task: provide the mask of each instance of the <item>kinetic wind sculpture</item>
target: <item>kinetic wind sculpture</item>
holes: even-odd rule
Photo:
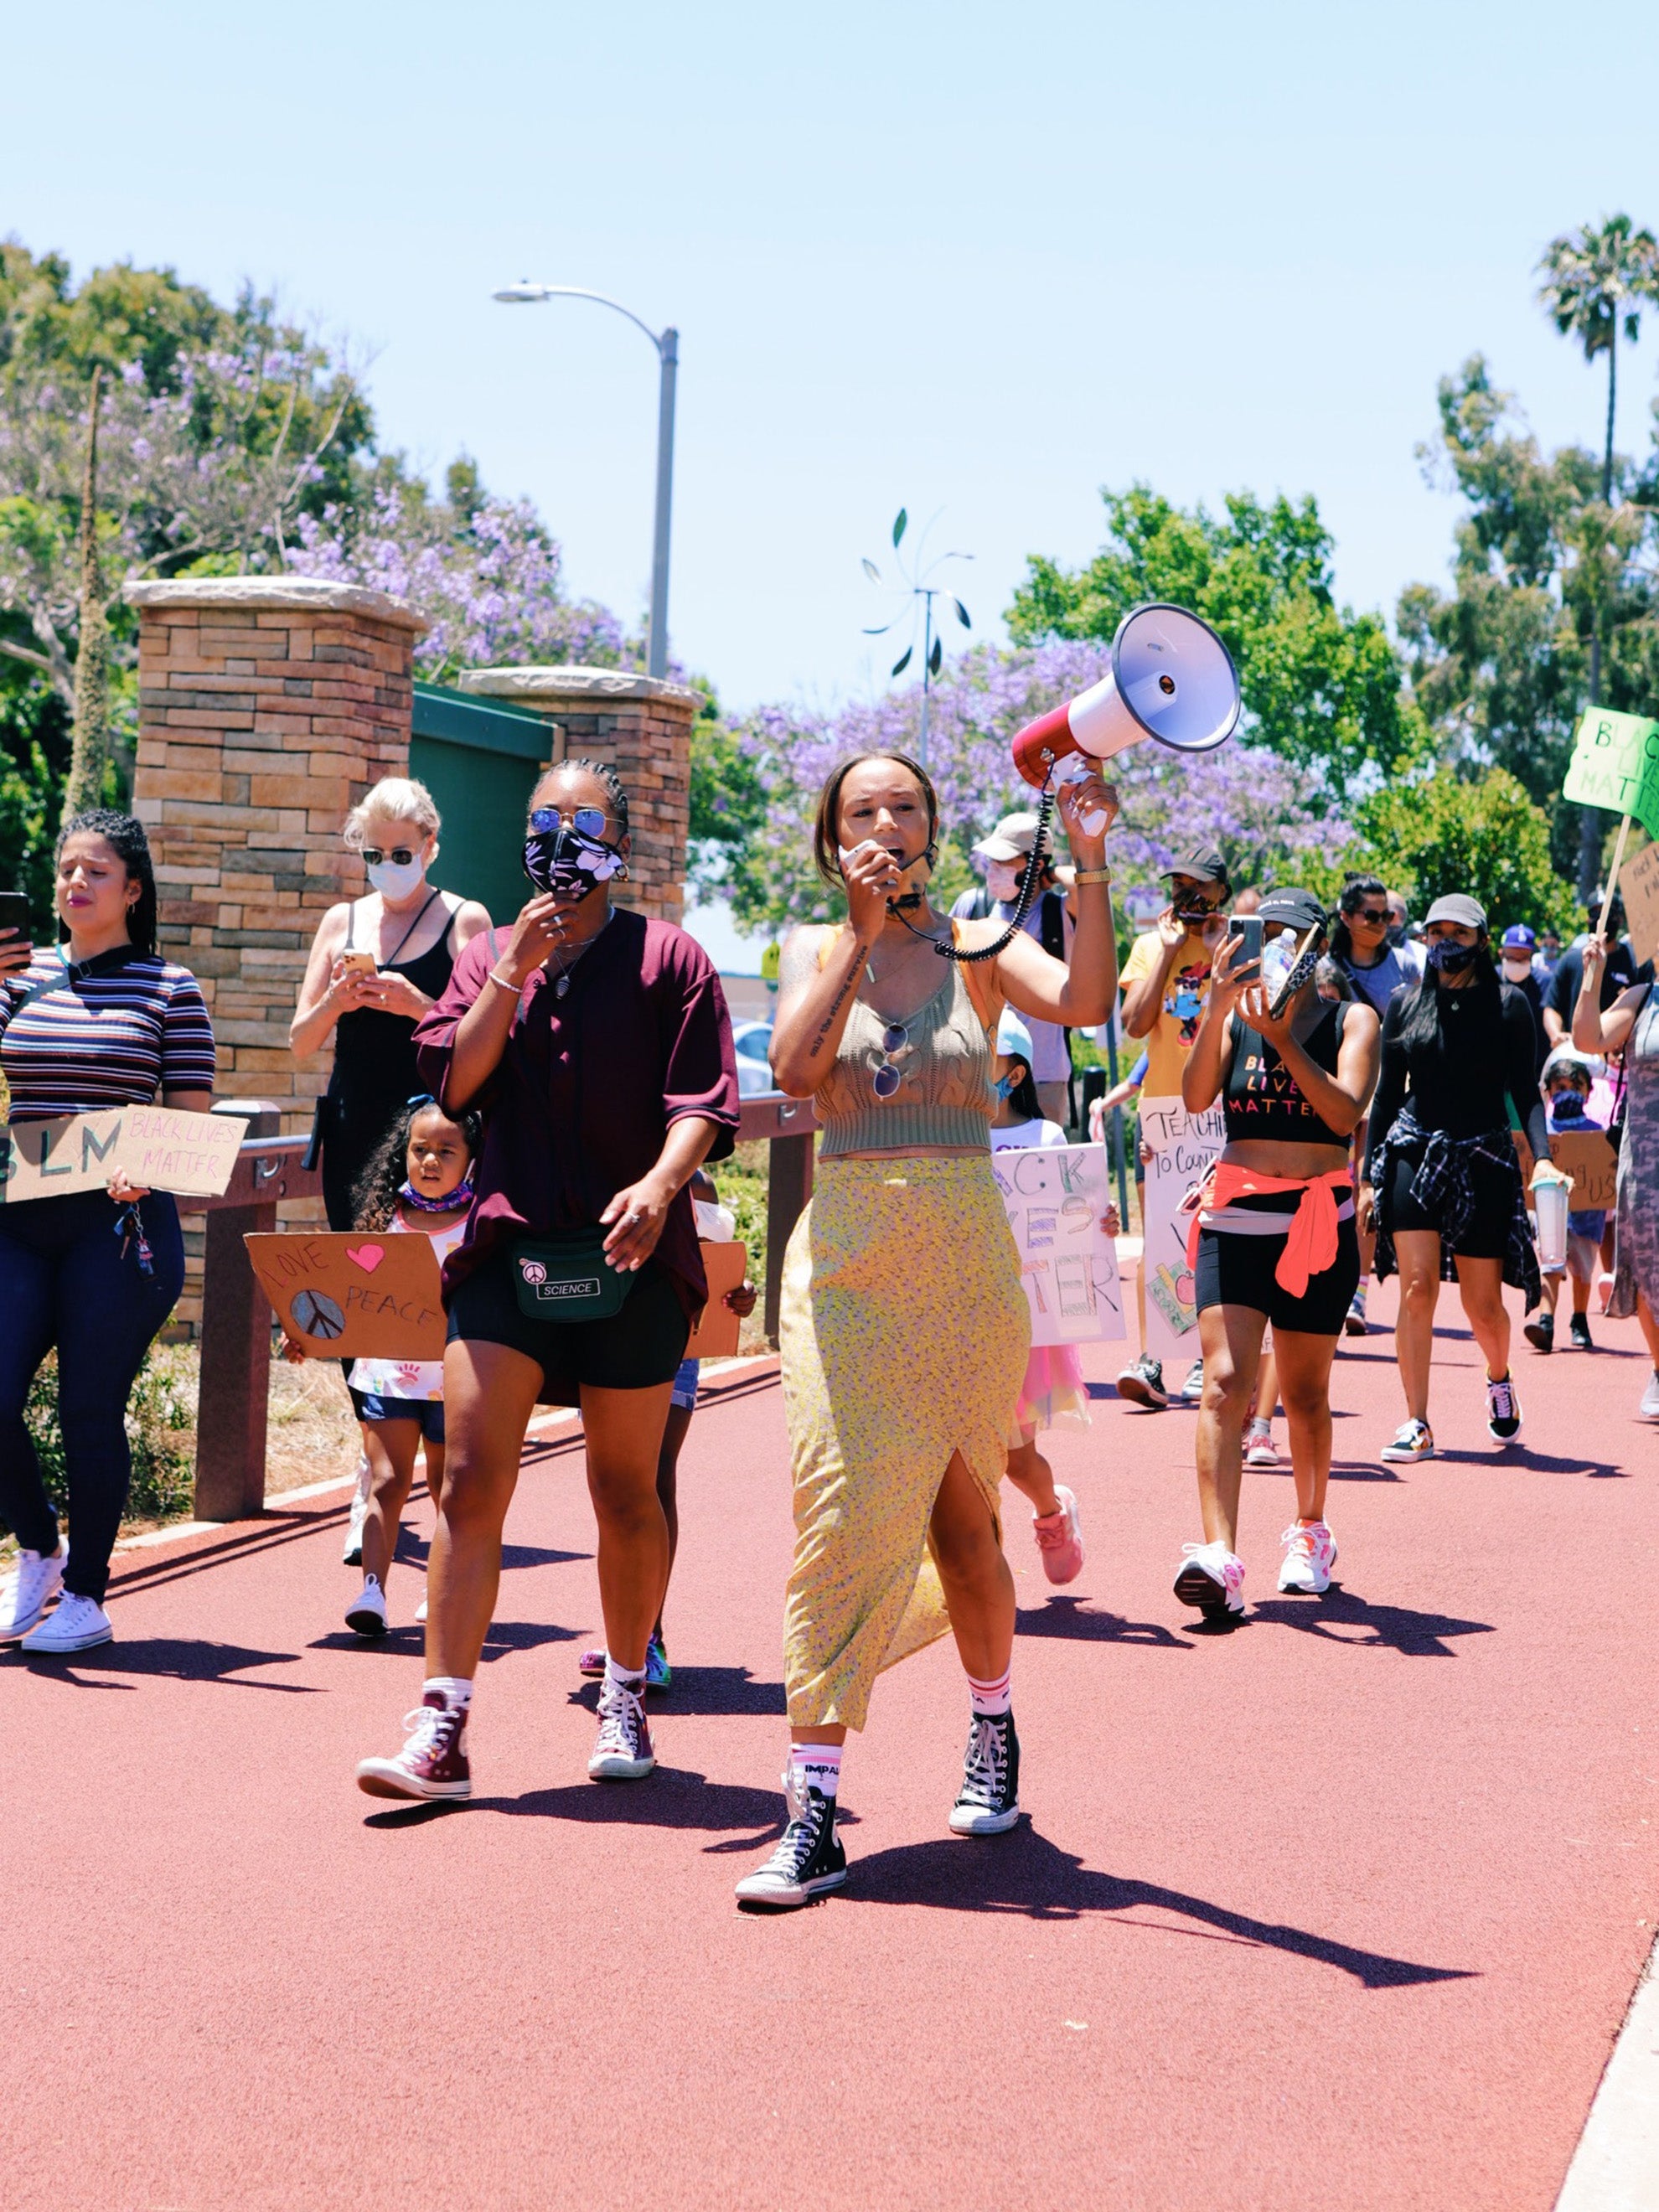
[[[915,650],[917,627],[921,632],[923,694],[917,753],[924,767],[927,765],[931,684],[943,665],[943,638],[934,625],[934,599],[945,599],[964,630],[971,628],[971,620],[962,601],[943,586],[930,580],[947,562],[972,560],[973,556],[957,551],[942,554],[923,567],[926,541],[932,522],[922,532],[908,569],[899,550],[908,528],[908,509],[899,509],[891,532],[900,582],[896,587],[902,595],[899,609],[886,624],[865,628],[865,635],[884,636],[908,620],[911,626],[911,641],[891,668],[890,675],[896,678],[910,664]],[[877,564],[866,557],[861,562],[866,576],[879,586],[884,581]]]

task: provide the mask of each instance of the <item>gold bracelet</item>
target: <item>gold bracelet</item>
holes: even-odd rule
[[[1111,872],[1108,868],[1103,867],[1098,869],[1076,870],[1073,875],[1073,883],[1078,885],[1097,884],[1109,884],[1112,880]]]

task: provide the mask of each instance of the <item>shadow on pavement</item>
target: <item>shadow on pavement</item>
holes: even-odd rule
[[[1436,1457],[1443,1462],[1487,1468],[1504,1473],[1522,1470],[1576,1474],[1587,1479],[1626,1479],[1634,1470],[1611,1463],[1589,1461],[1583,1457],[1564,1457],[1538,1452],[1522,1443],[1507,1447],[1495,1446],[1489,1450],[1438,1449]]]
[[[1043,1606],[1018,1609],[1016,1619],[1016,1635],[1056,1638],[1187,1650],[1192,1647],[1164,1624],[1133,1621],[1113,1613],[1089,1609],[1079,1596],[1052,1595]]]
[[[1355,1647],[1389,1649],[1407,1656],[1456,1656],[1448,1639],[1474,1634],[1495,1632],[1493,1625],[1382,1604],[1374,1605],[1334,1583],[1321,1598],[1272,1600],[1252,1604],[1241,1626],[1257,1622],[1284,1626]]]
[[[1258,1920],[1211,1901],[1151,1883],[1096,1872],[1024,1824],[1007,1836],[981,1844],[937,1841],[891,1848],[850,1863],[848,1886],[840,1895],[849,1903],[927,1905],[957,1911],[1022,1914],[1042,1920],[1076,1919],[1087,1914],[1126,1915],[1156,1909],[1202,1926],[1174,1929],[1162,1920],[1122,1919],[1117,1923],[1273,1949],[1337,1967],[1368,1989],[1400,1987],[1474,1978],[1470,1971],[1431,1966],[1365,1951],[1301,1929]]]
[[[781,1803],[781,1791],[709,1782],[699,1772],[659,1766],[643,1784],[603,1784],[587,1781],[530,1792],[517,1798],[474,1799],[474,1804],[501,1814],[606,1825],[629,1825],[720,1832],[744,1830],[757,1849],[779,1831]]]
[[[82,1688],[128,1687],[131,1685],[86,1680],[83,1674],[133,1675],[216,1683],[289,1694],[318,1694],[318,1685],[238,1680],[244,1671],[257,1667],[296,1663],[299,1653],[260,1650],[206,1640],[155,1638],[112,1643],[64,1656],[19,1653],[32,1671],[58,1677]]]
[[[593,1554],[505,1541],[501,1547],[501,1565],[503,1571],[580,1562],[592,1559]],[[405,1528],[401,1530],[394,1562],[423,1568],[429,1560],[430,1542]]]
[[[498,1660],[511,1652],[532,1650],[549,1644],[577,1640],[582,1632],[556,1624],[494,1621],[490,1625],[481,1656],[485,1662]],[[382,1638],[364,1638],[348,1629],[336,1630],[313,1640],[307,1648],[313,1650],[392,1653],[404,1657],[418,1656],[424,1650],[424,1633],[420,1625],[407,1621],[396,1626]]]

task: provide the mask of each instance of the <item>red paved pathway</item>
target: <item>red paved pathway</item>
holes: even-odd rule
[[[1543,2212],[1552,2203],[1659,1913],[1659,1435],[1632,1418],[1644,1372],[1632,1329],[1601,1324],[1599,1355],[1522,1356],[1528,1449],[1499,1457],[1486,1440],[1468,1339],[1443,1334],[1436,1410],[1445,1457],[1390,1474],[1367,1455],[1398,1417],[1388,1336],[1340,1362],[1337,1527],[1343,1585],[1322,1602],[1271,1595],[1289,1476],[1249,1477],[1244,1538],[1254,1617],[1233,1635],[1204,1638],[1169,1591],[1181,1539],[1194,1534],[1189,1417],[1098,1406],[1094,1430],[1053,1453],[1084,1500],[1091,1559],[1074,1592],[1051,1600],[1018,1521],[1010,1539],[1024,1606],[1015,1664],[1030,1826],[988,1845],[944,1836],[965,1729],[960,1676],[945,1646],[890,1674],[847,1767],[854,1885],[811,1913],[765,1921],[737,1914],[729,1886],[770,1837],[782,1735],[778,1619],[790,1531],[779,1393],[763,1384],[700,1413],[684,1457],[685,1544],[670,1620],[680,1685],[658,1726],[662,1771],[639,1789],[599,1789],[583,1778],[593,1723],[573,1662],[598,1617],[580,1458],[567,1449],[527,1471],[476,1713],[474,1807],[460,1812],[378,1810],[351,1786],[356,1757],[393,1744],[420,1674],[410,1631],[368,1650],[334,1627],[348,1594],[336,1512],[267,1523],[249,1548],[130,1556],[113,1606],[121,1641],[72,1663],[0,1662],[7,1787],[0,1830],[12,1940],[1,2002],[11,2096],[7,2198],[69,2212],[332,2212],[980,2206]],[[408,1571],[393,1577],[393,1614],[407,1620],[418,1591]]]

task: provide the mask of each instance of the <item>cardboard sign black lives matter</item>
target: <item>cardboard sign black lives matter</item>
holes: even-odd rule
[[[404,1233],[322,1232],[250,1234],[244,1238],[252,1265],[286,1335],[311,1358],[441,1359],[444,1352],[446,1328],[436,1255],[427,1236]]]
[[[12,1124],[0,1134],[0,1202],[13,1205],[47,1197],[103,1188],[118,1167],[125,1170],[133,1187],[185,1194],[217,1196],[226,1190],[246,1131],[245,1121],[234,1115],[202,1115],[135,1103],[91,1113]]]

